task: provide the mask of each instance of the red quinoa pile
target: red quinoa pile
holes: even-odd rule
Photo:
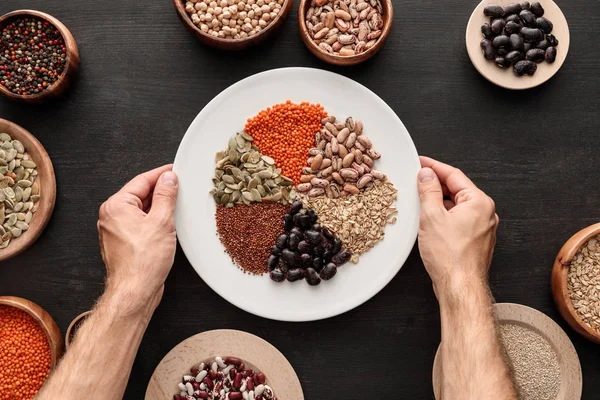
[[[266,261],[270,255],[270,251],[277,237],[283,230],[283,216],[289,211],[289,206],[276,203],[255,203],[250,206],[238,205],[231,207],[218,206],[216,211],[217,233],[232,261],[247,273],[259,275],[268,272]]]

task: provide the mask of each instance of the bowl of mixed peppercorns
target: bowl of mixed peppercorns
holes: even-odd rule
[[[77,46],[74,38],[68,29],[57,19],[45,13],[32,10],[16,10],[0,17],[0,93],[13,100],[34,103],[38,103],[52,97],[60,96],[70,85],[79,67],[79,55]]]

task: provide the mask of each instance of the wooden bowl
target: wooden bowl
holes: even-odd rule
[[[64,348],[62,336],[60,330],[55,322],[49,314],[42,308],[38,305],[28,300],[22,298],[9,296],[0,296],[0,305],[11,306],[26,312],[41,326],[47,337],[51,354],[51,361],[50,370],[53,371],[57,365],[64,352]]]
[[[392,0],[381,0],[383,11],[384,26],[380,37],[375,46],[364,52],[353,56],[343,56],[331,54],[323,50],[313,41],[309,35],[306,23],[306,14],[311,6],[312,0],[300,0],[298,12],[298,23],[302,39],[309,50],[321,60],[333,65],[346,66],[359,64],[367,60],[376,54],[383,46],[389,34],[393,24],[393,9]]]
[[[510,303],[500,303],[493,305],[498,324],[510,324],[517,325],[534,331],[545,339],[550,345],[557,356],[560,369],[560,386],[556,400],[580,400],[583,386],[581,366],[577,353],[572,343],[564,331],[549,317],[537,310],[523,305]],[[442,386],[442,357],[439,347],[434,362],[432,380],[435,398],[439,400],[443,398],[441,391]]]
[[[537,70],[533,76],[518,76],[513,72],[513,68],[500,68],[492,61],[485,59],[481,50],[480,43],[483,38],[481,27],[485,22],[489,23],[489,17],[485,16],[483,11],[486,6],[491,4],[502,5],[518,2],[517,0],[483,0],[474,10],[468,22],[466,32],[466,46],[468,54],[475,68],[489,81],[501,87],[516,90],[522,90],[535,87],[545,82],[556,74],[565,61],[570,46],[570,37],[569,28],[565,16],[557,5],[551,0],[537,0],[545,10],[544,17],[548,18],[553,24],[552,34],[558,39],[557,54],[555,62],[551,64],[544,62],[538,64]]]
[[[77,316],[70,324],[67,329],[65,336],[65,346],[66,350],[68,350],[72,341],[71,336],[74,336],[79,328],[79,323],[83,322],[84,319],[89,316],[92,312],[93,311],[87,311]]]
[[[49,22],[57,28],[63,37],[67,51],[67,57],[65,69],[57,81],[47,89],[40,93],[26,96],[14,94],[2,85],[0,85],[0,93],[13,100],[31,103],[40,103],[48,99],[57,97],[63,94],[70,85],[79,68],[80,59],[77,44],[71,32],[60,21],[49,14],[33,10],[17,10],[8,13],[0,17],[0,30],[6,21],[15,17],[24,16],[36,17]]]
[[[185,340],[172,349],[161,361],[153,373],[146,391],[145,400],[159,400],[170,399],[180,391],[177,386],[181,381],[183,375],[188,375],[191,367],[203,361],[219,356],[231,356],[239,358],[248,366],[265,374],[267,382],[279,399],[286,400],[303,400],[304,396],[299,380],[291,365],[283,355],[273,346],[259,337],[244,332],[233,330],[214,330],[195,335]]]
[[[574,330],[589,340],[600,344],[600,333],[585,324],[576,311],[570,298],[568,290],[568,273],[571,261],[583,244],[592,237],[600,234],[600,223],[597,223],[581,230],[571,237],[563,246],[559,252],[555,260],[552,272],[552,290],[554,299],[558,309],[562,316]]]
[[[38,203],[38,210],[34,213],[29,229],[16,239],[12,239],[8,247],[4,249],[0,249],[0,262],[17,255],[25,250],[35,242],[46,226],[52,214],[54,208],[56,196],[56,181],[53,166],[49,156],[40,142],[30,133],[22,127],[4,119],[0,119],[0,133],[4,132],[9,134],[12,138],[20,141],[24,146],[33,161],[37,164],[38,176],[36,180],[40,186],[40,199]]]
[[[218,49],[227,50],[243,50],[261,43],[281,29],[289,14],[292,8],[293,0],[285,0],[280,12],[274,20],[269,23],[266,27],[257,34],[243,39],[227,39],[215,37],[203,32],[192,22],[191,18],[185,9],[185,0],[172,0],[179,17],[184,24],[202,43]]]

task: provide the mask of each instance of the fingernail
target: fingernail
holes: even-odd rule
[[[177,186],[178,179],[176,174],[171,171],[166,171],[168,172],[163,173],[161,177],[161,181],[166,184],[169,185],[173,186]]]
[[[430,168],[423,168],[419,171],[418,178],[420,183],[424,183],[432,181],[436,179],[436,175],[434,171]]]

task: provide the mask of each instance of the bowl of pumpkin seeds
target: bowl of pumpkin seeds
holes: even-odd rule
[[[0,262],[15,256],[25,250],[35,242],[46,226],[53,212],[56,196],[56,184],[54,170],[50,158],[41,143],[30,133],[20,126],[4,119],[0,119]]]

